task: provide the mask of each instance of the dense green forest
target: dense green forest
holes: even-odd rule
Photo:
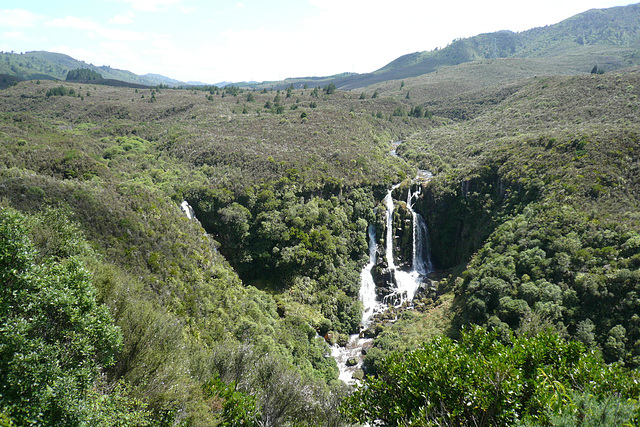
[[[435,58],[465,52],[471,62],[424,75],[385,82],[356,91],[341,91],[332,80],[318,79],[318,87],[289,84],[279,89],[205,86],[189,88],[105,86],[97,71],[70,61],[57,69],[68,81],[10,79],[0,95],[0,425],[240,426],[459,425],[469,426],[640,425],[640,68],[619,68],[637,59],[604,68],[583,51],[580,55],[581,72],[558,66],[559,48],[576,45],[599,52],[629,54],[633,20],[618,33],[605,30],[577,39],[587,22],[607,20],[594,11],[551,27],[518,34],[500,33],[500,56],[514,56],[535,43],[546,52],[537,58],[485,58],[495,34],[457,41]],[[427,223],[431,258],[435,267],[412,301],[382,310],[362,332],[361,271],[369,260],[368,228],[375,229],[378,259],[390,235],[405,267],[412,248],[410,203]],[[345,346],[358,331],[369,339],[357,383],[344,384],[330,346]],[[384,197],[396,183],[390,232],[387,236]],[[47,68],[46,54],[23,57]],[[434,177],[413,180],[419,170],[430,170]],[[5,54],[8,66],[21,55]]]

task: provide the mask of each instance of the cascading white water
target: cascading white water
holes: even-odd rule
[[[385,204],[387,208],[386,217],[387,228],[386,233],[386,249],[385,253],[389,271],[395,282],[395,289],[393,293],[387,297],[398,301],[398,307],[406,302],[411,302],[423,281],[423,277],[432,271],[431,263],[429,259],[428,246],[428,237],[426,224],[421,215],[414,211],[413,206],[414,199],[420,195],[422,187],[418,186],[416,192],[412,193],[410,187],[408,191],[407,202],[407,209],[411,213],[413,226],[412,268],[409,272],[398,269],[393,258],[393,246],[394,242],[393,233],[393,214],[395,207],[392,195],[393,191],[399,186],[397,185],[390,189],[385,198]]]
[[[413,229],[412,267],[410,272],[399,269],[395,263],[393,253],[394,236],[393,223],[393,214],[395,207],[392,193],[401,184],[397,184],[390,189],[385,198],[386,213],[385,256],[388,268],[394,280],[396,287],[391,296],[395,296],[399,306],[408,301],[412,301],[425,276],[433,271],[429,253],[427,225],[423,217],[413,210],[413,204],[423,188],[419,185],[413,194],[409,188],[407,200],[407,208],[412,215]],[[363,304],[363,316],[361,322],[363,328],[367,328],[375,314],[384,310],[387,304],[377,301],[376,286],[371,271],[376,264],[377,249],[375,227],[371,224],[368,229],[369,247],[369,262],[361,272],[361,285],[359,297]],[[331,355],[336,361],[340,370],[339,379],[347,383],[354,383],[352,376],[355,371],[361,368],[363,357],[363,349],[373,340],[369,338],[363,338],[358,334],[352,334],[345,348],[335,344],[331,349]],[[431,175],[427,172],[427,180]]]
[[[414,247],[413,270],[418,272],[420,275],[425,276],[432,272],[433,272],[433,267],[430,254],[428,232],[427,224],[423,217],[418,212],[414,212]],[[421,238],[416,238],[416,236],[421,236]]]
[[[190,220],[195,218],[195,214],[193,209],[186,200],[182,202],[181,207],[181,208],[186,215],[189,220],[190,218]]]
[[[377,248],[375,228],[374,224],[368,227],[369,249],[369,263],[365,266],[361,272],[361,285],[359,293],[359,297],[363,304],[363,314],[361,322],[363,328],[367,328],[373,315],[382,309],[383,305],[377,299],[375,283],[371,272],[376,263]]]
[[[400,184],[397,184],[390,189],[385,197],[386,215],[386,223],[385,254],[388,267],[392,272],[396,270],[393,253],[393,234],[393,213],[395,208],[393,199],[392,194],[395,189],[399,187]]]
[[[418,186],[415,192],[408,191],[407,203],[407,207],[412,216],[413,236],[412,242],[413,244],[412,252],[413,256],[412,265],[412,270],[422,276],[426,276],[433,271],[429,247],[429,241],[427,224],[423,217],[413,209],[413,201],[421,194],[422,186]]]
[[[368,226],[369,250],[369,262],[361,272],[361,287],[359,293],[359,297],[363,304],[363,314],[361,322],[363,330],[367,327],[375,313],[383,309],[384,305],[377,301],[376,290],[375,283],[371,272],[376,263],[377,247],[375,229],[374,225]],[[361,368],[363,357],[362,348],[373,340],[369,338],[361,338],[359,334],[352,334],[348,343],[344,348],[336,344],[331,348],[332,356],[337,362],[339,369],[339,379],[347,383],[354,383],[352,376],[356,370]]]

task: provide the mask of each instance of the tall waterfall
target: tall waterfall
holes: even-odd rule
[[[420,194],[422,187],[418,186],[415,192],[408,191],[407,207],[412,216],[413,234],[411,271],[404,271],[397,267],[394,260],[393,249],[394,243],[393,214],[395,207],[393,192],[400,184],[391,187],[384,200],[386,209],[385,257],[390,272],[396,287],[393,293],[394,298],[385,301],[399,301],[399,306],[408,301],[412,301],[425,276],[433,271],[429,250],[427,225],[423,217],[413,210],[413,204]],[[359,297],[363,304],[363,314],[361,322],[362,327],[366,329],[377,312],[383,311],[387,304],[377,300],[376,285],[371,271],[377,262],[377,240],[374,226],[370,224],[368,228],[369,250],[369,262],[361,272],[361,285]],[[333,346],[331,355],[336,361],[340,370],[339,379],[347,383],[354,383],[352,376],[356,370],[360,369],[364,358],[363,349],[372,342],[372,338],[362,338],[359,333],[350,336],[349,342],[345,347],[341,347],[337,344]]]
[[[386,226],[385,252],[388,268],[395,285],[395,290],[388,298],[399,301],[398,305],[412,301],[425,276],[433,271],[428,242],[428,232],[426,223],[423,217],[413,209],[414,200],[420,195],[422,187],[418,186],[414,193],[409,187],[406,205],[412,217],[412,267],[410,271],[403,271],[396,266],[394,259],[393,213],[395,206],[392,194],[399,185],[391,187],[385,198],[386,212]]]

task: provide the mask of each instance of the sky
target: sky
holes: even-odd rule
[[[281,80],[288,77],[326,76],[344,72],[366,73],[377,70],[398,57],[410,53],[444,47],[455,39],[502,30],[520,31],[552,24],[592,8],[605,8],[636,3],[628,0],[446,0],[436,2],[426,0],[88,0],[0,0],[0,51],[23,52],[41,50],[62,53],[95,65],[106,65],[140,74],[155,73],[183,81],[197,81],[207,83]]]

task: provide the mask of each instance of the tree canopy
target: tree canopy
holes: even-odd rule
[[[90,69],[84,68],[79,68],[77,69],[67,71],[66,80],[69,81],[85,81],[100,80],[104,80],[101,74],[97,72]]]

